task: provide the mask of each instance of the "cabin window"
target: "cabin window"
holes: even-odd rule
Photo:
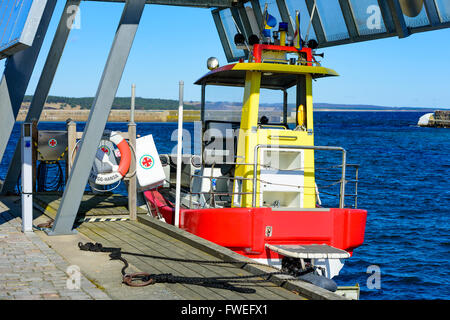
[[[207,163],[217,163],[234,162],[236,153],[238,132],[240,125],[242,110],[242,106],[243,88],[237,87],[223,87],[207,86],[205,93],[205,109],[204,114],[202,150],[204,158]]]
[[[285,115],[284,108],[284,94],[283,90],[260,89],[260,99],[258,120],[258,124],[261,125],[267,124],[270,125],[283,125],[295,122],[295,91],[287,90],[287,113],[286,111],[287,119],[284,119]],[[289,92],[293,92],[294,94],[289,94]]]
[[[239,87],[210,86],[207,85],[205,93],[205,121],[210,121],[212,120],[230,122],[240,122],[242,109],[242,100],[244,89]]]

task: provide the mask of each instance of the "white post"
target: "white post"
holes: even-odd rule
[[[22,188],[21,193],[22,215],[22,232],[32,232],[33,212],[33,179],[32,156],[32,123],[23,123],[22,128],[22,137],[21,141],[22,149],[22,165],[21,174]]]
[[[132,84],[131,91],[131,99],[130,116],[130,123],[135,123],[135,93],[136,85],[134,84]]]
[[[128,179],[128,206],[130,218],[132,220],[137,220],[137,190],[136,175],[134,175]],[[129,144],[132,146],[133,150],[136,150],[136,126],[134,114],[135,114],[135,92],[136,86],[132,83],[131,92],[130,120],[128,124],[128,135]],[[131,161],[129,171],[133,173],[136,169],[136,156],[135,154]]]
[[[183,123],[183,98],[184,82],[180,80],[179,85],[179,98],[178,121],[178,130],[177,153],[177,160],[176,183],[176,194],[175,213],[175,217],[174,226],[179,227],[180,202],[181,186],[181,177],[182,155],[182,145]]]

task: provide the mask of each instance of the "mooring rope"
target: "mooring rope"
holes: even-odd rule
[[[237,287],[231,283],[256,283],[269,281],[270,277],[274,275],[290,275],[284,271],[256,274],[244,276],[230,276],[208,277],[193,277],[177,276],[170,273],[156,274],[151,274],[146,272],[130,273],[125,272],[129,265],[126,259],[122,257],[123,254],[158,259],[162,259],[180,262],[191,263],[220,264],[254,264],[263,265],[259,263],[243,261],[223,261],[195,260],[155,256],[143,254],[127,252],[123,252],[121,248],[113,247],[104,247],[99,243],[94,244],[89,242],[84,244],[80,242],[78,245],[81,251],[104,252],[109,253],[110,260],[119,260],[123,262],[124,266],[121,270],[123,279],[122,282],[131,287],[141,287],[157,283],[182,283],[200,285],[207,287],[221,288],[242,293],[253,293],[257,291],[252,288],[245,288]],[[304,273],[313,272],[313,269],[307,269]],[[255,278],[264,278],[262,279],[253,279]]]

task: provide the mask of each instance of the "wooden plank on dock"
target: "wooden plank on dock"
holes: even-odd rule
[[[82,233],[93,241],[101,243],[105,246],[116,247],[120,247],[125,250],[134,250],[134,248],[125,243],[119,238],[113,236],[107,233],[106,234],[99,230],[96,232],[89,229],[91,228],[83,228]],[[179,295],[186,299],[197,299],[204,300],[205,298],[197,293],[195,290],[188,288],[181,284],[173,284],[170,289],[175,292]],[[141,258],[131,256],[126,259],[135,267],[140,270],[142,270],[141,262]],[[164,270],[168,270],[158,262],[157,262],[152,265],[158,273],[162,273]]]
[[[136,254],[123,256],[135,267],[143,272],[154,273],[171,273],[176,276],[189,277],[248,276],[279,271],[268,266],[258,264],[254,261],[225,248],[180,229],[162,222],[143,214],[138,214],[138,221],[129,221],[82,223],[77,226],[77,230],[93,241],[102,243],[106,247],[120,247],[124,251]],[[344,298],[334,293],[286,275],[272,275],[270,281],[247,283],[232,283],[237,287],[254,289],[255,293],[246,293],[185,283],[169,283],[165,285],[185,299],[217,299],[235,300],[250,299],[254,300],[281,299],[287,300],[312,299],[322,299],[339,300]],[[114,213],[117,207],[121,207],[121,200],[127,203],[126,199],[115,196],[93,199],[94,195],[85,195],[82,200],[86,203],[83,209],[85,213],[97,216]],[[51,218],[55,218],[60,199],[55,195],[36,195],[37,202],[43,212]],[[226,263],[209,264],[184,260],[221,261]]]
[[[115,194],[96,195],[87,193],[83,195],[78,213],[78,217],[82,218],[87,217],[109,217],[116,216],[125,217],[129,215],[128,206],[128,199],[126,196]],[[50,217],[54,219],[58,210],[61,201],[62,193],[58,192],[52,193],[36,193],[34,196],[35,205],[42,210],[44,210]],[[143,214],[147,212],[140,208],[137,208],[138,214]]]
[[[157,251],[162,252],[174,252],[178,259],[196,260],[203,261],[211,261],[211,256],[199,250],[186,250],[186,245],[180,241],[163,234],[158,237],[153,232],[149,233],[145,226],[137,222],[131,222],[124,224],[109,224],[114,228],[120,230],[122,227],[132,237],[139,241],[150,241],[161,248]],[[180,262],[180,264],[192,269],[201,276],[240,276],[249,275],[249,273],[241,268],[243,264],[215,264],[201,263],[197,264]],[[248,294],[240,294],[242,298],[263,299],[284,299],[287,293],[290,297],[290,293],[283,289],[277,290],[281,288],[270,282],[260,284],[260,289],[252,297]],[[222,290],[222,294],[228,299],[236,299],[236,293],[232,293],[226,290]],[[278,288],[271,291],[266,288]]]
[[[201,238],[195,235],[158,220],[145,215],[140,215],[137,220],[185,243],[190,245],[195,248],[227,261],[248,261],[249,263],[244,266],[244,269],[252,273],[257,274],[263,272],[273,272],[273,268],[270,267],[252,263],[252,260],[244,257],[228,249]],[[303,281],[297,280],[294,277],[286,275],[274,275],[269,279],[273,282],[291,291],[299,293],[300,295],[309,299],[320,300],[349,300],[337,294]]]
[[[121,247],[125,251],[151,256],[147,257],[124,255],[127,260],[140,270],[151,273],[171,273],[175,275],[190,277],[202,277],[235,276],[239,275],[247,276],[252,274],[242,269],[237,265],[232,264],[218,265],[212,265],[179,261],[183,259],[190,259],[208,261],[218,261],[215,257],[173,238],[142,224],[135,222],[128,221],[126,222],[84,224],[77,230],[94,241],[101,242],[104,246]],[[301,297],[269,282],[254,284],[235,284],[239,287],[251,287],[257,292],[248,294],[217,288],[213,288],[187,284],[167,284],[168,288],[187,299],[241,300],[246,299],[256,300],[277,299],[303,299]]]

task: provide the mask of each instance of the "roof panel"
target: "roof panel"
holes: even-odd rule
[[[327,41],[334,41],[348,39],[349,35],[341,9],[340,5],[338,0],[316,0],[317,9],[323,29],[324,29]]]
[[[237,58],[237,59],[245,57],[245,53],[244,50],[238,48],[234,42],[234,36],[241,31],[238,30],[237,23],[233,17],[231,10],[227,8],[219,11],[219,15],[226,35],[227,40],[229,44],[233,57]]]
[[[413,16],[411,17],[405,14],[403,15],[407,26],[412,28],[426,26],[430,24],[426,11],[424,4],[419,14],[417,16]]]
[[[264,12],[265,4],[267,4],[267,7],[269,14],[276,18],[278,24],[281,20],[282,21],[281,17],[276,0],[259,0],[260,6],[262,11]],[[273,29],[277,31],[277,27]]]
[[[0,7],[0,59],[11,55],[32,45],[37,28],[42,16],[43,10],[48,0],[2,0]]]
[[[266,3],[271,15],[277,18],[277,23],[281,22],[281,16],[278,8],[286,8],[289,15],[288,21],[283,21],[293,24],[295,23],[295,12],[299,9],[301,16],[301,28],[302,38],[306,39],[306,34],[311,21],[309,39],[316,39],[321,48],[397,36],[401,38],[409,36],[414,33],[430,31],[450,27],[450,0],[252,0],[251,3],[258,3],[263,11]],[[229,62],[237,60],[243,56],[239,53],[239,57],[234,54],[227,56]],[[229,38],[230,44],[226,43],[224,47],[234,45],[234,36],[230,30]],[[243,0],[236,5],[241,6],[247,1]],[[313,17],[309,16],[314,12]]]
[[[450,22],[450,1],[448,0],[436,0],[435,2],[437,6],[437,8],[441,22],[446,23],[446,22]]]
[[[377,0],[350,0],[351,9],[358,31],[360,35],[366,35],[382,33],[386,32],[386,28],[379,8]]]
[[[314,29],[310,23],[311,18],[307,7],[305,1],[301,0],[285,0],[291,17],[295,17],[295,12],[298,10],[300,14],[300,31],[303,39],[306,39],[307,32],[309,31],[308,39],[313,39],[317,40],[317,37],[315,33]]]

